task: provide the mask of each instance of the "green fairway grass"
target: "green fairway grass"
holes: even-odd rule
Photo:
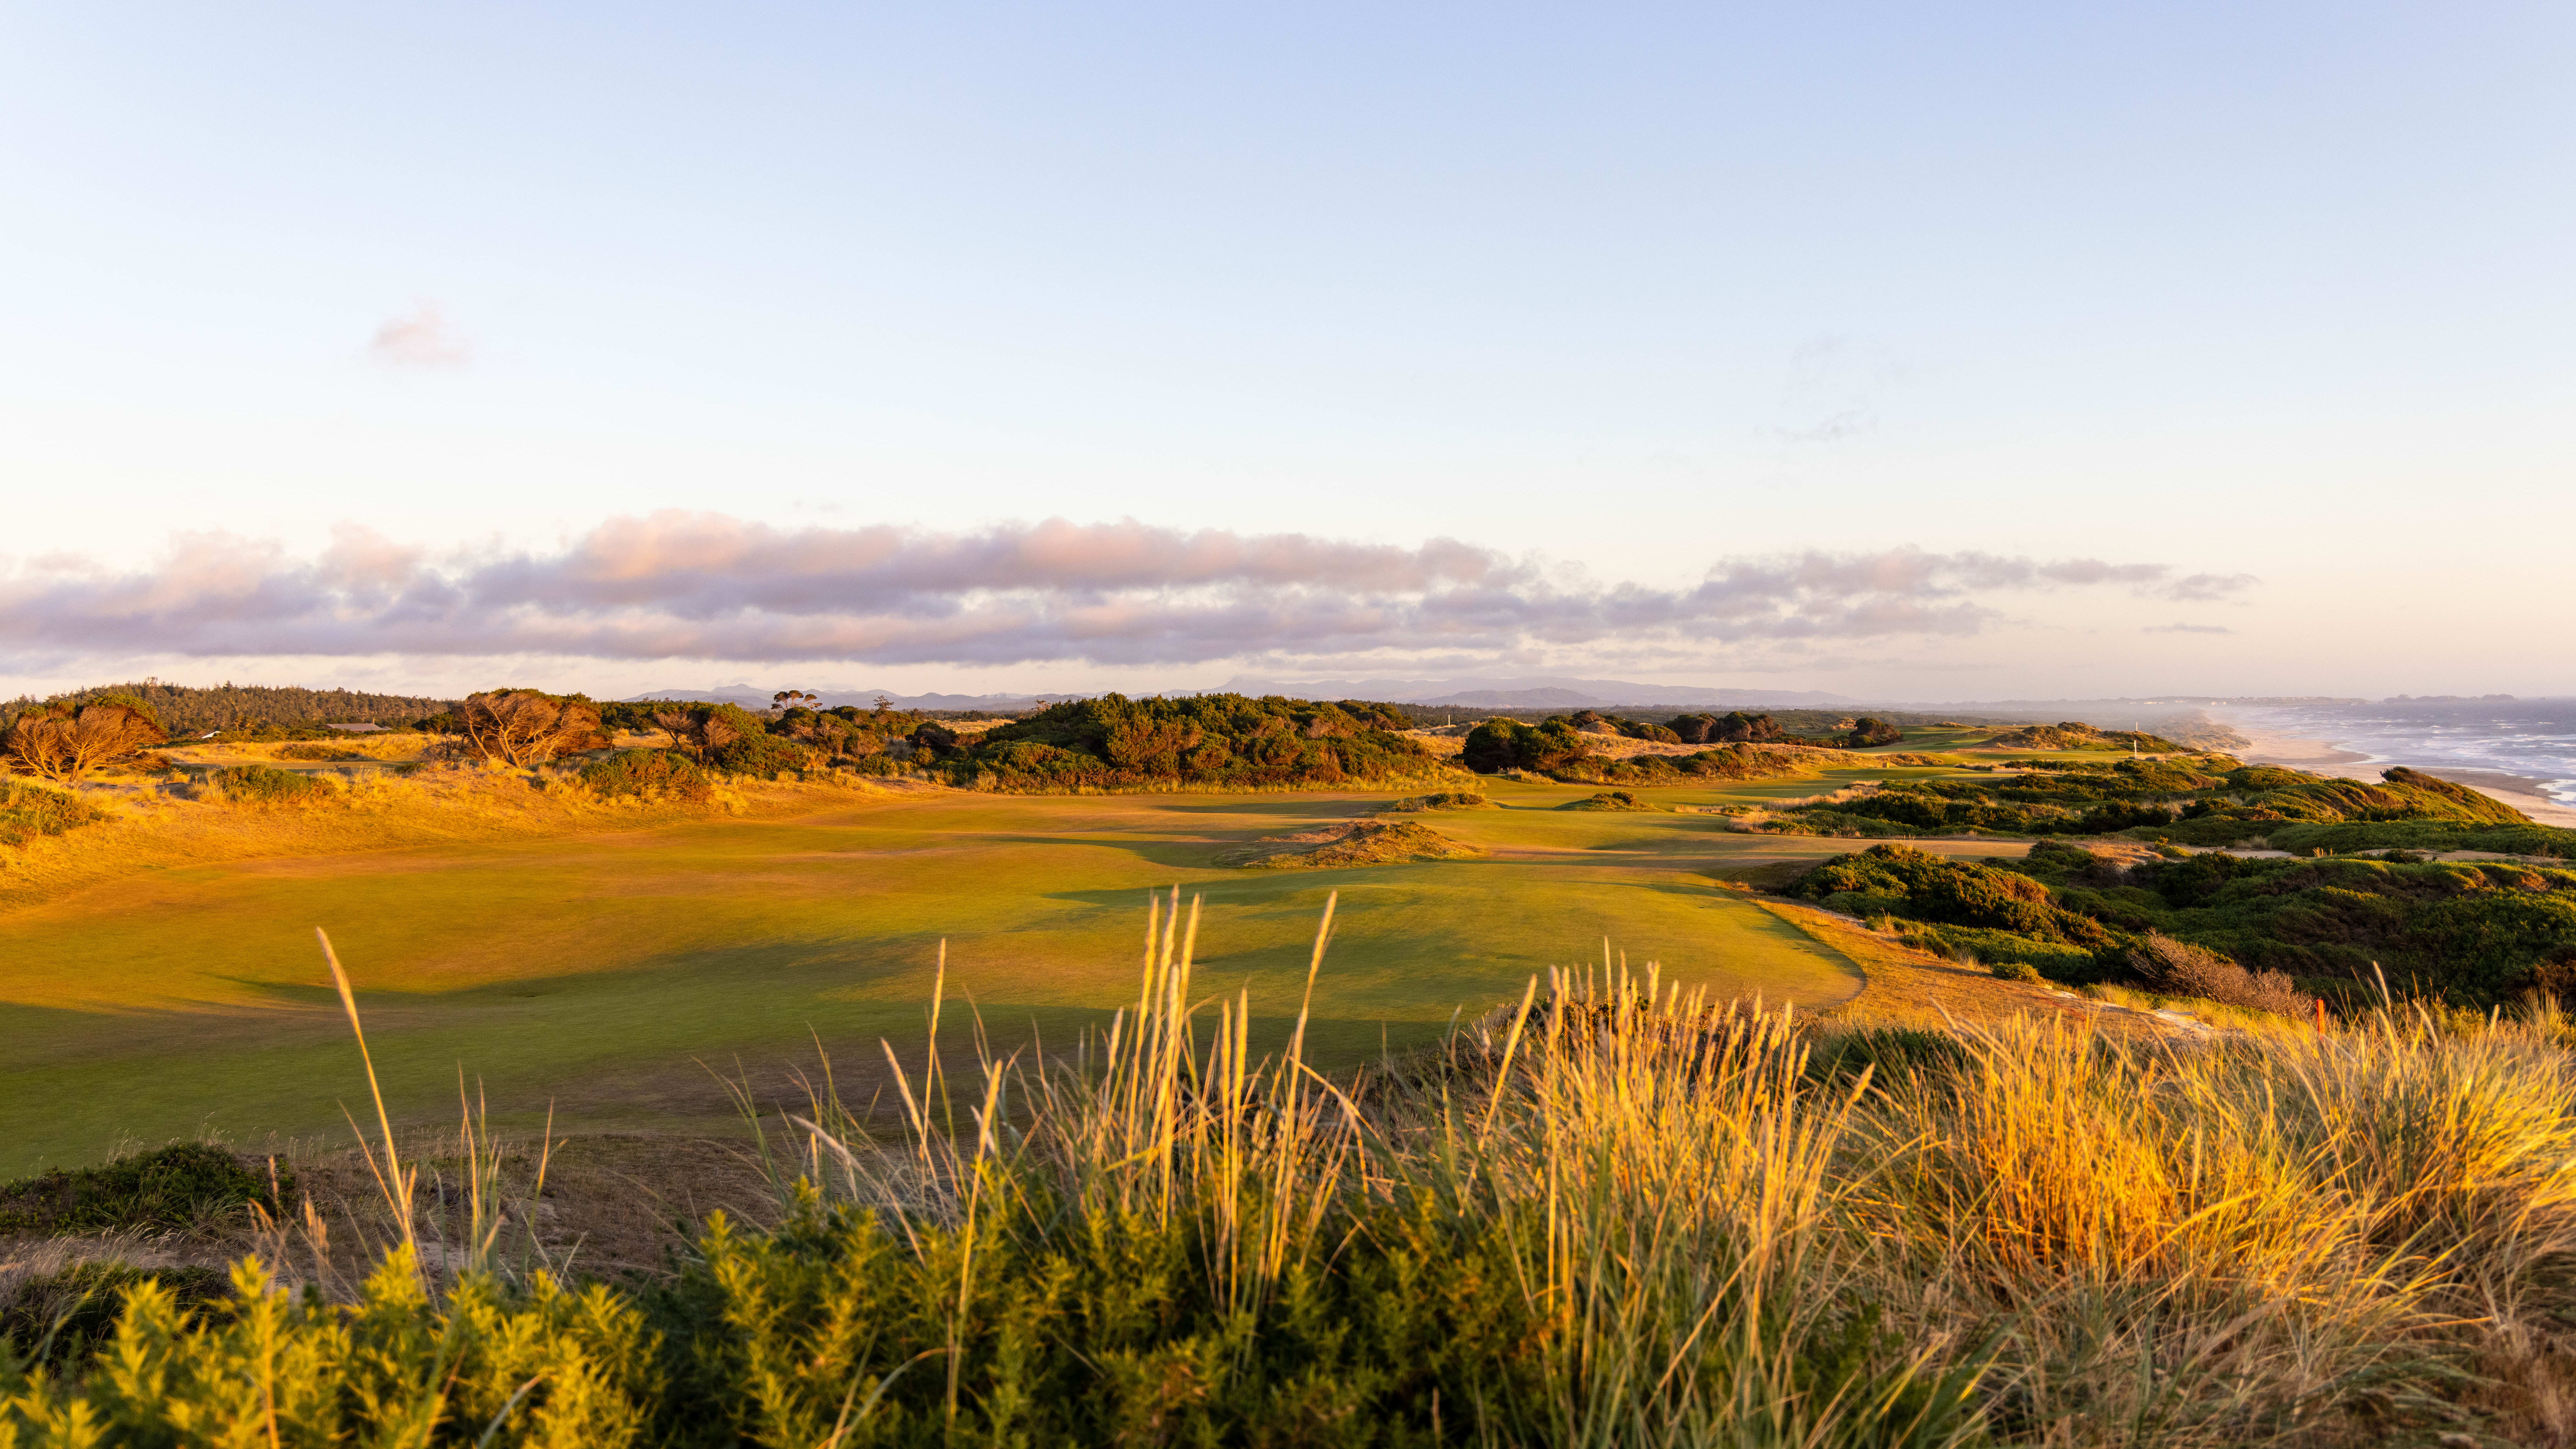
[[[275,1135],[335,1135],[366,1089],[311,933],[327,928],[353,978],[396,1116],[420,1123],[453,1119],[458,1071],[485,1084],[496,1117],[532,1124],[554,1102],[559,1128],[708,1128],[727,1119],[713,1067],[778,1092],[820,1041],[859,1100],[883,1066],[878,1037],[917,1054],[942,939],[952,1009],[971,1004],[998,1041],[1064,1047],[1131,997],[1149,890],[1176,885],[1205,899],[1198,984],[1209,994],[1250,991],[1259,1031],[1284,1032],[1327,892],[1341,893],[1336,935],[1319,984],[1309,1051],[1338,1066],[1433,1039],[1452,1016],[1516,998],[1531,973],[1620,953],[1690,985],[1823,1007],[1858,989],[1851,963],[1713,882],[1727,865],[1827,854],[1849,843],[1738,835],[1716,814],[1560,812],[1590,788],[1495,783],[1496,810],[1421,817],[1488,858],[1287,873],[1239,871],[1212,864],[1229,846],[1375,811],[1390,795],[1016,797],[815,792],[782,809],[543,835],[144,869],[11,912],[0,1016],[0,1176],[97,1160],[119,1144],[214,1133],[251,1147]],[[1755,803],[1836,788],[1839,773],[1823,779],[1651,792],[1654,804]]]

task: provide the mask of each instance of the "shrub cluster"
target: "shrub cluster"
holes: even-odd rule
[[[1730,745],[1685,756],[1650,753],[1614,759],[1595,752],[1591,742],[1605,732],[1626,733],[1624,728],[1608,731],[1579,728],[1580,716],[1555,716],[1532,725],[1505,718],[1487,720],[1469,733],[1462,747],[1461,762],[1474,772],[1488,774],[1520,770],[1568,783],[1652,785],[1791,777],[1815,773],[1817,767],[1794,751],[1767,750],[1745,745]],[[1663,726],[1642,725],[1638,729],[1675,733]],[[1623,726],[1632,723],[1593,717],[1606,725]]]
[[[66,791],[28,784],[0,777],[0,845],[22,846],[38,836],[61,835],[76,827],[108,820],[111,814]]]
[[[1704,713],[1679,715],[1667,724],[1680,742],[1697,744],[1746,743],[1812,743],[1803,737],[1785,731],[1770,714],[1749,715],[1736,710],[1721,716]]]
[[[2213,951],[2152,931],[2127,954],[2132,969],[2150,985],[2166,993],[2295,1017],[2307,1013],[2314,1000],[2297,991],[2288,976],[2276,971],[2251,972]]]
[[[925,751],[952,783],[969,788],[1024,793],[1091,790],[1311,788],[1436,780],[1453,773],[1446,764],[1403,733],[1411,721],[1394,706],[1358,701],[1324,702],[1227,694],[1135,699],[1111,693],[1096,699],[1063,702],[967,741],[929,744]]]
[[[57,1169],[0,1186],[0,1233],[60,1234],[123,1229],[189,1228],[217,1215],[259,1201],[276,1211],[278,1202],[265,1171],[254,1171],[251,1162],[205,1143],[180,1143],[97,1166],[68,1171]],[[292,1198],[293,1175],[281,1171],[277,1186]]]
[[[1863,716],[1857,719],[1852,730],[1838,742],[1848,748],[1868,748],[1901,742],[1904,738],[1902,730],[1894,724],[1872,717]]]
[[[226,799],[237,803],[267,805],[315,804],[334,796],[336,787],[319,776],[257,764],[210,769],[199,777],[218,788]]]
[[[2535,825],[2502,803],[2467,788],[2401,767],[2389,770],[2380,784],[2323,777],[2271,766],[2243,767],[2219,756],[2176,760],[2121,760],[2113,763],[2017,762],[2031,773],[1987,778],[1896,781],[1862,797],[1792,807],[1773,818],[1774,832],[1839,836],[2001,835],[2027,837],[2129,833],[2209,846],[2268,836],[2340,848],[2420,843],[2437,849],[2462,838],[2538,847],[2516,853],[2576,855],[2576,833]],[[2345,827],[2291,831],[2289,827]]]
[[[578,774],[583,784],[604,797],[632,796],[647,799],[670,798],[700,803],[714,798],[714,778],[704,767],[674,750],[625,750],[584,766]]]

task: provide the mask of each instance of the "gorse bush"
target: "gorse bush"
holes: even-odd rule
[[[1865,716],[1857,719],[1853,728],[1840,743],[1852,748],[1866,748],[1901,742],[1905,737],[1898,726],[1880,719]]]
[[[0,1308],[0,1352],[13,1352],[56,1371],[79,1364],[101,1351],[112,1337],[130,1291],[147,1283],[156,1284],[182,1313],[230,1300],[233,1296],[228,1275],[205,1266],[144,1271],[120,1262],[92,1261],[20,1283],[5,1308]]]
[[[1521,769],[1567,783],[1630,784],[1648,785],[1790,777],[1817,773],[1817,766],[1798,752],[1730,746],[1683,756],[1648,754],[1617,758],[1604,756],[1594,746],[1601,736],[1580,730],[1572,717],[1557,716],[1532,726],[1508,719],[1493,719],[1476,726],[1464,740],[1460,760],[1469,770],[1489,774]],[[1674,734],[1661,726],[1638,726],[1637,736]]]
[[[162,1286],[130,1284],[105,1351],[42,1376],[0,1364],[0,1425],[19,1442],[482,1445],[1415,1444],[1859,1446],[2105,1445],[2189,1448],[2427,1440],[2544,1442],[2569,1376],[2545,1325],[2576,1308],[2576,1071],[2554,1028],[2388,1010],[2343,1033],[2283,1031],[2200,1048],[2115,1040],[2057,1020],[1931,1031],[1822,1027],[1607,970],[1561,970],[1428,1053],[1335,1080],[1306,1064],[1303,1009],[1274,1053],[1256,1051],[1248,995],[1206,1001],[1192,964],[1197,915],[1156,910],[1135,1002],[1065,1056],[943,1053],[942,976],[918,1067],[895,1066],[879,1122],[822,1089],[797,1111],[754,1116],[781,1195],[774,1229],[711,1219],[660,1284],[576,1290],[550,1274],[431,1276],[402,1248],[344,1306],[290,1294],[246,1264],[228,1301],[187,1310]]]
[[[793,740],[765,732],[745,734],[707,752],[708,763],[728,773],[768,777],[782,771],[801,771],[817,764],[816,752]]]
[[[1438,792],[1401,798],[1382,807],[1381,813],[1409,813],[1464,810],[1478,810],[1496,808],[1487,795],[1471,792]]]
[[[2136,834],[2214,846],[2260,837],[2303,851],[2313,842],[2333,849],[2476,840],[2490,843],[2462,848],[2533,847],[2521,853],[2576,854],[2576,833],[2536,825],[2490,796],[2401,767],[2389,770],[2380,784],[2319,777],[2276,767],[2240,767],[2220,756],[2185,760],[2123,760],[2112,763],[2013,762],[2033,773],[1976,780],[1946,779],[1895,781],[1859,797],[1788,808],[1767,828],[1780,833],[1899,836],[1975,833],[2021,836]]]
[[[293,1174],[281,1173],[273,1190],[272,1179],[235,1155],[205,1143],[182,1143],[119,1159],[104,1165],[67,1171],[58,1169],[0,1186],[0,1233],[62,1233],[120,1229],[186,1228],[220,1215],[235,1214],[255,1202],[265,1202],[272,1211],[284,1211],[280,1193],[292,1199]]]
[[[64,790],[36,786],[0,777],[0,845],[22,846],[37,837],[59,835],[76,828],[112,818],[109,813]]]
[[[257,764],[219,768],[204,772],[200,778],[217,788],[226,799],[236,803],[262,805],[288,805],[317,803],[333,798],[337,792],[335,785],[316,775]]]
[[[702,803],[714,797],[714,779],[705,768],[673,750],[627,750],[584,766],[579,773],[580,782],[605,797],[631,796],[648,799],[670,798]]]
[[[960,787],[1013,792],[1203,788],[1288,789],[1399,783],[1457,777],[1454,769],[1399,732],[1411,723],[1394,707],[1352,700],[1336,703],[1226,694],[1138,699],[1111,694],[1097,699],[1065,702],[987,732],[972,741],[922,739],[923,751]]]

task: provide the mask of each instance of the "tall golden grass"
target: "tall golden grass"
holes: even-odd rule
[[[1195,918],[1174,900],[1149,947],[1137,1002],[1069,1063],[985,1055],[957,1121],[935,1049],[917,1078],[896,1067],[904,1142],[884,1150],[828,1091],[797,1117],[801,1175],[899,1222],[970,1224],[991,1199],[1040,1179],[1093,1212],[1203,1215],[1213,1292],[1249,1306],[1289,1267],[1330,1259],[1337,1206],[1427,1193],[1520,1246],[1519,1294],[1548,1331],[1546,1442],[1572,1444],[1938,1442],[2201,1445],[2334,1442],[2480,1412],[2557,1443],[2575,1426],[2560,1390],[2528,1381],[2567,1309],[2576,1226],[2576,1076],[2550,1016],[2474,1030],[2394,1002],[2352,1029],[2233,1034],[2208,1042],[2119,1040],[2062,1019],[1956,1023],[1944,1034],[1856,1031],[1713,1001],[1608,964],[1534,983],[1519,1008],[1468,1027],[1438,1059],[1391,1063],[1355,1084],[1327,1081],[1302,1060],[1303,1013],[1282,1054],[1252,1058],[1246,1000],[1193,1001]],[[1818,1377],[1818,1353],[1842,1343],[1866,1370]]]

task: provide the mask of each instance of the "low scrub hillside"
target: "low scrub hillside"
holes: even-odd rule
[[[1764,827],[1776,833],[1889,837],[1983,834],[2022,837],[2128,834],[2202,845],[2227,845],[2265,839],[2282,848],[2347,850],[2388,846],[2485,850],[2563,856],[2576,854],[2576,833],[2537,825],[2510,807],[2476,791],[2402,767],[2389,770],[2380,784],[2312,775],[2273,766],[2241,766],[2221,755],[2078,765],[2019,760],[2023,774],[1903,781],[1860,795],[1787,808]],[[2287,827],[2352,826],[2326,834]]]
[[[2305,989],[2347,1000],[2389,986],[2479,1007],[2537,986],[2560,991],[2575,982],[2576,954],[2576,871],[2500,863],[2437,863],[2407,860],[2246,858],[2217,851],[2171,858],[2136,849],[2101,851],[2045,840],[2021,862],[1952,860],[1894,844],[1833,858],[1801,877],[1790,892],[1862,918],[1886,917],[1929,948],[1987,963],[2026,962],[2048,976],[2075,983],[2141,976],[2137,955],[2157,935],[2193,944],[2250,971],[2282,973]]]
[[[2136,731],[2104,731],[2082,721],[2067,721],[2053,725],[2033,725],[1999,734],[1989,743],[1998,748],[2061,751],[2089,750],[2156,753],[2178,753],[2186,747],[2162,736]]]
[[[1455,769],[1402,733],[1412,722],[1393,706],[1354,701],[1336,703],[1226,694],[1136,700],[1113,694],[1094,699],[1066,702],[933,751],[937,766],[951,783],[968,788],[1009,792],[1187,789],[1300,789],[1428,782],[1459,778]]]
[[[1503,718],[1488,720],[1467,734],[1459,759],[1472,771],[1488,774],[1519,770],[1566,783],[1647,785],[1801,777],[1819,772],[1814,756],[1807,751],[1734,744],[1688,754],[1609,754],[1599,744],[1605,736],[1622,737],[1616,729],[1586,731],[1575,716],[1556,716],[1532,726]]]

